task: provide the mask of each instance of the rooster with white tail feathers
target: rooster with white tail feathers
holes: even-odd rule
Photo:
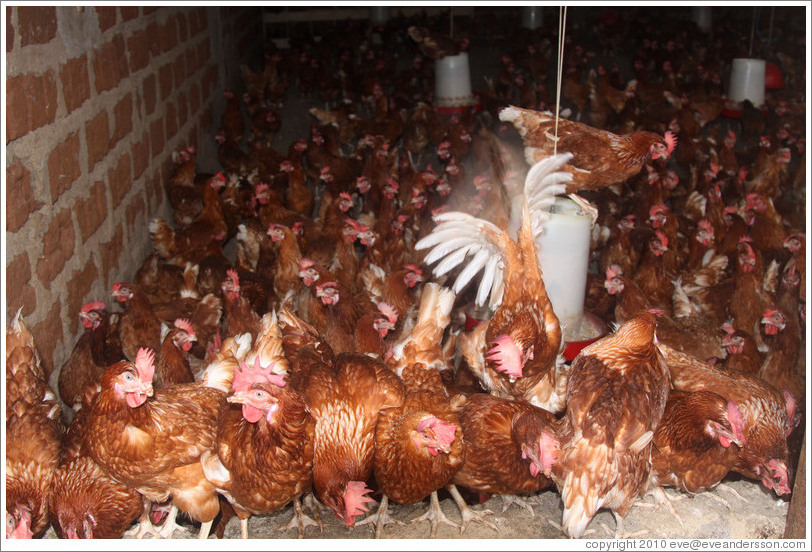
[[[458,293],[482,270],[476,300],[477,305],[487,304],[493,313],[493,317],[460,338],[462,352],[485,389],[494,395],[510,398],[523,398],[540,407],[555,412],[563,409],[563,396],[566,380],[562,365],[557,361],[562,342],[561,328],[542,279],[538,258],[536,239],[542,232],[557,194],[563,193],[573,176],[559,169],[572,158],[571,153],[549,157],[535,164],[528,172],[525,182],[522,222],[515,240],[506,232],[491,223],[461,212],[447,212],[436,216],[437,227],[415,245],[416,249],[433,248],[423,260],[427,264],[439,263],[433,268],[434,277],[439,277],[460,265],[471,256],[456,278],[452,289]]]

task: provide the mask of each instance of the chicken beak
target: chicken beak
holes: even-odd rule
[[[245,402],[244,398],[243,393],[239,392],[235,392],[231,395],[229,395],[226,399],[228,403],[235,404],[241,404]]]

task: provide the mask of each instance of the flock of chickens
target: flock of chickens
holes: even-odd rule
[[[219,534],[235,514],[247,539],[249,518],[294,505],[288,529],[302,537],[326,507],[349,526],[371,522],[382,536],[389,502],[408,505],[429,499],[430,536],[448,519],[439,506],[438,492],[448,492],[462,511],[461,530],[471,521],[497,527],[466,504],[462,490],[518,500],[554,488],[563,498],[562,533],[580,538],[599,509],[612,509],[622,537],[624,517],[640,497],[672,486],[689,494],[715,488],[731,471],[759,481],[782,497],[791,493],[793,453],[805,402],[802,344],[805,321],[805,185],[803,75],[785,72],[786,88],[769,96],[763,110],[744,105],[738,135],[722,114],[721,52],[699,47],[701,34],[688,26],[661,30],[662,44],[635,36],[621,16],[569,29],[563,103],[570,115],[555,122],[545,82],[555,69],[553,32],[521,30],[501,59],[502,73],[479,93],[477,107],[441,116],[431,107],[432,61],[448,53],[427,17],[392,18],[376,47],[359,21],[347,21],[320,41],[292,40],[289,51],[267,46],[260,72],[243,67],[244,94],[229,91],[217,142],[222,173],[198,173],[194,147],[180,152],[165,188],[174,218],[149,222],[154,250],[131,280],[110,289],[119,309],[97,299],[77,313],[86,329],[59,375],[58,395],[73,411],[64,413],[46,381],[35,344],[18,312],[6,331],[6,537],[41,537],[51,524],[60,538],[172,537],[179,513],[200,523],[200,537]],[[614,325],[610,334],[586,347],[570,364],[564,361],[562,331],[541,277],[535,244],[557,194],[571,194],[595,217],[586,308]],[[282,153],[270,146],[283,121],[279,108],[292,87],[325,106],[311,108],[312,130]],[[590,32],[606,51],[635,45],[633,82],[619,83],[619,71],[590,67],[591,53],[575,43]],[[508,231],[514,197],[523,205],[518,232]],[[394,55],[405,53],[415,61],[401,70]]]

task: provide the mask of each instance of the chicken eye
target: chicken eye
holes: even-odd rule
[[[128,372],[127,372],[124,374],[124,378],[125,382],[131,382],[134,380],[134,376],[132,373]]]
[[[265,392],[260,390],[256,390],[254,393],[254,395],[255,399],[260,400],[264,399],[265,397]]]

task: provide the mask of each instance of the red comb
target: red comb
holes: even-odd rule
[[[300,271],[301,270],[303,270],[315,265],[315,261],[311,259],[302,257],[299,262]]]
[[[154,374],[154,360],[155,352],[148,348],[140,348],[137,353],[135,364],[135,367],[142,382],[151,382]]]
[[[195,336],[195,332],[192,323],[187,319],[178,318],[174,322],[175,329],[176,328],[184,331],[191,336]]]
[[[663,316],[665,312],[661,309],[657,308],[651,308],[646,311],[658,318]]]
[[[730,335],[734,334],[736,330],[734,326],[733,326],[731,322],[727,321],[728,322],[723,323],[721,327],[721,329],[727,333],[729,335]]]
[[[612,265],[606,268],[606,279],[610,279],[614,278],[618,276],[620,272],[620,267],[617,265]]]
[[[352,202],[352,197],[349,193],[345,192],[341,192],[339,195],[339,197],[347,200],[351,202]]]
[[[397,323],[398,315],[397,310],[393,306],[388,303],[382,301],[377,304],[378,310],[387,317],[388,320],[393,324]]]
[[[660,241],[663,247],[668,247],[668,245],[669,241],[667,237],[662,231],[658,230],[655,233],[657,237]]]
[[[234,286],[238,286],[239,284],[239,277],[237,272],[233,269],[228,269],[227,272],[227,276],[232,282]]]
[[[278,387],[285,387],[286,383],[283,376],[272,372],[276,362],[273,362],[266,367],[262,367],[259,355],[255,359],[253,367],[249,367],[244,361],[239,361],[239,369],[235,371],[232,386],[233,390],[238,391],[245,391],[252,385],[256,383],[269,383]]]
[[[416,265],[414,264],[405,264],[407,265],[403,265],[403,268],[407,269],[419,275],[422,275],[422,269]]]
[[[86,313],[90,311],[99,310],[103,310],[106,308],[106,304],[101,301],[94,301],[86,304],[81,307],[81,312]]]
[[[670,155],[676,147],[678,140],[677,136],[673,132],[669,130],[670,131],[666,131],[664,138],[667,146],[667,153]]]

